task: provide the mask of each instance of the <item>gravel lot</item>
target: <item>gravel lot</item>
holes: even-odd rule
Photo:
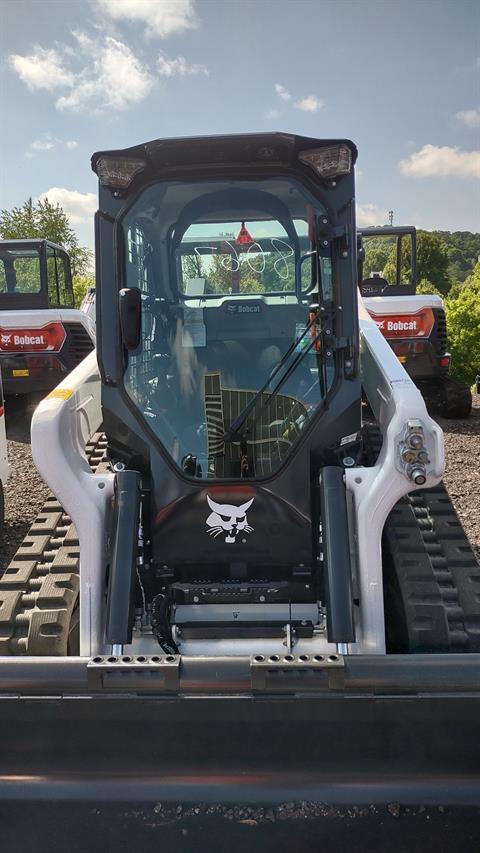
[[[30,444],[30,422],[36,401],[15,398],[6,400],[8,451],[10,475],[5,491],[5,522],[3,540],[0,544],[0,569],[4,569],[11,560],[48,495],[48,489],[36,470],[32,460]]]
[[[19,408],[15,400],[6,402],[10,413],[7,430],[9,436],[8,447],[11,474],[6,490],[6,519],[4,537],[0,554],[0,569],[4,568],[12,558],[48,494],[48,490],[36,471],[32,461],[28,427],[32,406]],[[445,482],[461,520],[477,556],[480,562],[480,394],[474,398],[474,408],[470,419],[457,421],[442,419],[437,419],[444,430],[447,467]]]
[[[446,459],[446,472],[444,481],[454,505],[478,559],[480,563],[480,395],[475,395],[472,413],[469,419],[456,421],[438,418],[438,422],[444,431]]]

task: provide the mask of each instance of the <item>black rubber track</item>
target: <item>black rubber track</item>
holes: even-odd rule
[[[399,501],[390,514],[385,525],[382,540],[387,651],[395,653],[422,652],[480,652],[480,567],[444,485],[440,483],[436,488],[415,491]],[[364,465],[374,465],[382,445],[382,436],[376,424],[368,423],[363,426]]]
[[[480,651],[480,569],[445,487],[440,485],[433,489],[416,491],[403,499],[395,506],[386,523],[383,536],[384,580],[388,650],[395,652],[457,652]]]
[[[79,544],[76,529],[54,496],[50,494],[24,540],[0,579],[0,655],[67,655],[71,628],[74,623],[79,590]],[[106,440],[102,433],[93,436],[85,449],[91,468],[95,471],[105,458]]]

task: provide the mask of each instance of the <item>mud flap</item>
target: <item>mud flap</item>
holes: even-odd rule
[[[168,664],[145,661],[89,663],[86,659],[0,658],[0,767],[0,797],[17,800],[66,800],[194,802],[277,802],[309,800],[331,803],[478,804],[480,800],[480,655],[346,657],[333,667],[295,663],[291,669],[248,659],[178,659]],[[344,684],[330,684],[327,672],[335,672]]]

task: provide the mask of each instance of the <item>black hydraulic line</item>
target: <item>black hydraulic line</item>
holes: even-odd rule
[[[140,504],[140,474],[135,471],[126,470],[116,473],[116,479],[114,533],[107,597],[106,639],[108,643],[121,645],[130,644],[132,639],[134,608],[134,589],[137,564],[138,532]]]
[[[352,581],[346,497],[343,468],[332,466],[326,466],[321,470],[320,485],[322,533],[322,545],[326,591],[327,629],[328,641],[334,643],[346,643],[355,641],[355,634],[353,617]]]

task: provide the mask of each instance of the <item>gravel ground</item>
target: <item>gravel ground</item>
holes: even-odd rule
[[[0,570],[4,569],[11,560],[48,495],[48,489],[38,473],[33,463],[30,445],[30,421],[36,401],[9,397],[6,402],[7,421],[8,453],[10,468],[10,476],[5,489],[5,522],[3,538],[0,544]]]
[[[393,802],[385,808],[338,808],[311,802],[288,803],[275,807],[242,806],[227,808],[217,804],[189,806],[181,805],[143,804],[65,803],[60,806],[47,802],[32,804],[26,802],[0,803],[0,817],[2,828],[2,853],[17,853],[20,849],[34,853],[83,853],[88,849],[89,853],[210,853],[307,853],[386,853],[428,853],[434,849],[438,853],[479,853],[479,808],[404,808]]]
[[[4,568],[12,558],[48,494],[47,488],[37,473],[31,458],[28,426],[32,408],[18,408],[16,401],[7,401],[7,409],[10,413],[7,425],[9,459],[11,467],[11,473],[6,490],[6,519],[4,537],[0,553],[0,569]],[[456,421],[439,418],[445,437],[446,465],[445,483],[478,559],[480,559],[480,395],[475,395],[472,414],[469,419]]]
[[[437,419],[444,432],[446,460],[446,472],[444,479],[447,489],[477,557],[480,563],[480,395],[474,395],[472,415],[468,419],[455,421],[441,418]]]

